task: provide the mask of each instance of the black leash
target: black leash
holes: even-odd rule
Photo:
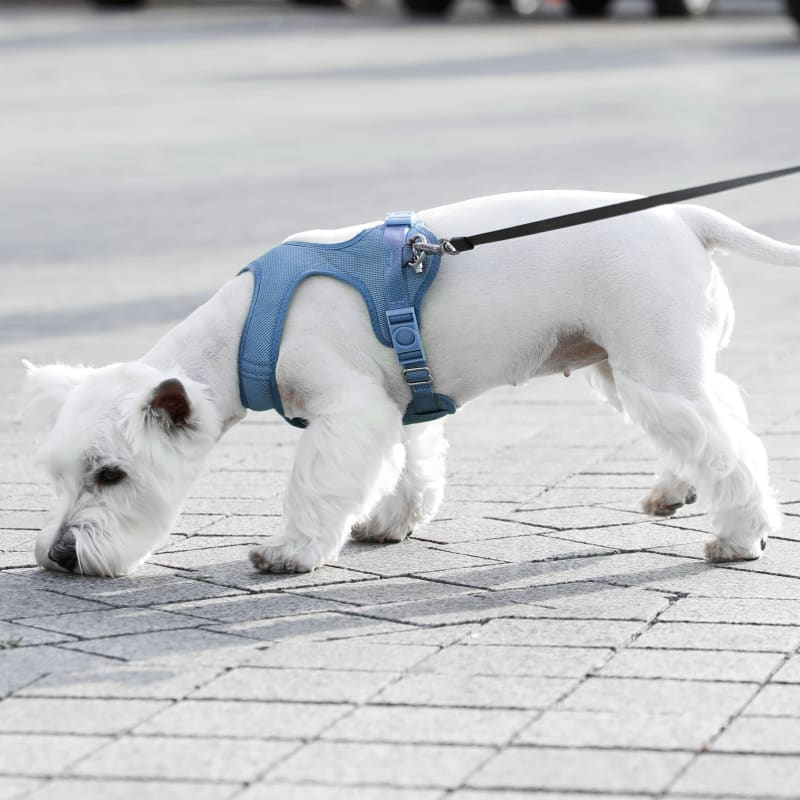
[[[471,250],[478,245],[506,240],[584,224],[641,211],[655,207],[684,201],[749,185],[778,178],[800,172],[800,166],[786,168],[654,195],[554,217],[470,236],[459,236],[446,240],[442,240],[441,247],[443,252],[454,253]]]

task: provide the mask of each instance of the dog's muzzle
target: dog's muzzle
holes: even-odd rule
[[[55,563],[64,569],[70,572],[74,571],[78,564],[76,549],[76,540],[73,531],[68,529],[62,531],[48,552],[48,558]]]

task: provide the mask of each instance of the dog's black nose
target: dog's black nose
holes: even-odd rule
[[[62,532],[51,547],[48,553],[49,559],[68,571],[72,572],[78,565],[75,536],[71,530],[62,531]]]

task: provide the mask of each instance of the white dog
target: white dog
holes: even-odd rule
[[[709,251],[728,248],[772,263],[800,265],[800,248],[771,240],[703,207],[689,205],[663,208],[556,232],[504,242],[443,259],[438,276],[425,297],[422,332],[437,390],[462,405],[495,386],[520,384],[536,376],[585,368],[593,385],[616,407],[644,428],[663,454],[664,471],[643,504],[648,513],[666,516],[697,495],[711,507],[715,536],[705,547],[710,561],[757,559],[781,518],[769,484],[765,448],[750,430],[737,387],[715,370],[715,355],[728,342],[734,317],[729,295]],[[109,576],[128,574],[164,542],[207,453],[227,429],[244,417],[237,371],[238,348],[253,289],[253,276],[246,272],[225,284],[218,293],[160,340],[141,360],[94,369],[59,365],[28,367],[32,404],[48,430],[40,455],[59,495],[53,523],[36,540],[36,561],[46,568]],[[410,395],[392,350],[376,340],[363,300],[352,287],[327,277],[311,277],[298,287],[286,318],[276,375],[286,415],[311,421],[300,440],[285,500],[283,533],[250,555],[261,571],[309,571],[336,557],[348,534],[366,541],[399,541],[436,513],[445,485],[444,421],[405,426],[400,421]],[[618,195],[566,191],[517,193],[482,198],[420,212],[417,217],[441,237],[493,229],[625,199]],[[338,243],[377,223],[345,229],[308,232],[293,239]]]

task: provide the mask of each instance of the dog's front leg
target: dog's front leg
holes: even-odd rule
[[[408,537],[416,527],[429,521],[437,513],[443,497],[445,484],[447,443],[444,434],[445,419],[403,427],[403,439],[406,450],[405,466],[393,492],[383,497],[365,519],[357,523],[351,530],[353,538],[359,541],[380,542],[398,542]]]
[[[251,551],[250,559],[259,570],[267,572],[302,572],[311,571],[337,556],[353,524],[377,504],[380,498],[393,491],[403,468],[405,452],[401,440],[401,412],[379,386],[350,384],[346,399],[332,403],[333,411],[315,417],[299,441],[295,462],[284,502],[284,531],[275,539]]]

